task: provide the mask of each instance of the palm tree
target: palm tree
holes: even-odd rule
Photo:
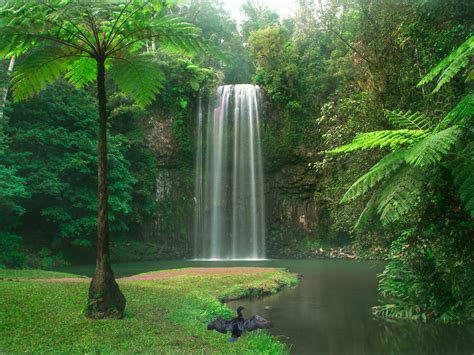
[[[105,78],[107,72],[121,90],[143,106],[150,104],[160,90],[164,76],[154,55],[144,50],[150,44],[165,49],[190,53],[209,53],[219,56],[217,52],[202,40],[198,28],[171,14],[171,5],[168,1],[144,0],[69,0],[32,0],[8,1],[2,0],[0,4],[0,59],[18,58],[11,76],[11,90],[14,101],[26,100],[59,78],[64,78],[80,89],[96,79],[99,117],[98,148],[98,223],[96,268],[89,290],[87,315],[92,318],[112,317],[117,318],[123,317],[126,301],[116,282],[110,265],[109,250],[108,193],[107,184],[107,122]]]

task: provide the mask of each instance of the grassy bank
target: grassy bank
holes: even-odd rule
[[[85,276],[68,273],[47,271],[45,270],[18,269],[17,269],[0,269],[0,280],[3,281],[13,280],[32,279],[55,278],[72,278],[83,277]]]
[[[238,353],[244,352],[285,353],[288,349],[275,338],[262,331],[250,333],[236,343],[228,343],[229,336],[207,330],[206,323],[219,315],[230,318],[234,313],[217,299],[275,292],[282,287],[296,285],[297,277],[281,269],[276,269],[271,272],[233,275],[180,276],[161,281],[118,281],[128,301],[125,320],[120,321],[106,320],[92,321],[85,318],[82,313],[85,304],[88,286],[88,282],[37,282],[27,278],[64,277],[64,274],[37,272],[29,271],[21,282],[0,281],[0,353],[34,352],[172,352],[176,353],[205,352]],[[2,270],[2,279],[16,279],[21,278],[16,271]]]

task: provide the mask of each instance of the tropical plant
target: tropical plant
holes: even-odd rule
[[[380,277],[379,291],[384,298],[382,305],[373,308],[374,314],[385,318],[420,320],[434,319],[444,322],[464,322],[474,319],[474,300],[472,296],[473,275],[472,264],[472,231],[474,212],[474,152],[472,119],[474,112],[474,94],[469,89],[458,104],[438,122],[419,112],[386,111],[385,116],[396,129],[357,134],[351,143],[335,149],[330,153],[337,153],[376,148],[390,151],[366,173],[352,184],[342,198],[342,202],[352,201],[367,193],[373,192],[356,224],[356,228],[365,225],[376,212],[383,224],[395,222],[407,217],[402,225],[409,226],[392,242],[387,265]],[[433,91],[435,93],[467,65],[466,59],[474,55],[474,44],[472,36],[444,59],[419,82],[423,86],[439,76],[439,80]],[[468,66],[468,73],[473,69]],[[464,212],[459,201],[464,205]]]
[[[472,117],[474,113],[474,93],[468,92],[452,110],[436,124],[434,120],[419,112],[385,111],[386,119],[398,129],[377,131],[357,134],[351,143],[334,149],[330,153],[343,153],[367,149],[390,149],[389,153],[377,163],[365,174],[355,181],[342,198],[341,202],[349,202],[377,188],[377,192],[372,195],[357,222],[356,227],[362,226],[375,211],[384,224],[396,221],[416,207],[426,181],[433,173],[433,169],[444,167],[451,171],[455,182],[458,187],[458,192],[466,210],[474,217],[474,159],[472,139]],[[468,64],[469,58],[474,55],[474,36],[467,40],[444,59],[421,80],[419,85],[427,84],[439,75],[439,79],[433,93],[437,92]],[[468,68],[468,81],[472,75],[472,68]]]
[[[11,84],[13,101],[26,100],[62,76],[76,87],[82,88],[96,80],[99,116],[98,171],[98,226],[96,270],[90,286],[87,315],[92,318],[114,317],[119,318],[123,317],[126,301],[116,282],[110,265],[107,174],[107,136],[106,71],[121,90],[143,106],[151,103],[160,90],[164,76],[154,55],[147,48],[193,53],[209,53],[219,56],[218,52],[201,39],[199,29],[181,19],[170,14],[171,3],[166,1],[118,0],[110,1],[21,0],[17,1],[2,1],[0,9],[0,59],[17,57],[17,63],[12,73]]]

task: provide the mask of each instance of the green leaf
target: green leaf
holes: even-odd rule
[[[470,36],[466,41],[453,51],[433,68],[430,72],[428,72],[417,85],[417,88],[430,82],[439,75],[437,85],[433,91],[434,94],[439,91],[443,85],[447,83],[460,71],[469,64],[471,58],[474,54],[474,36]]]
[[[159,63],[153,55],[147,54],[141,55],[127,55],[117,56],[112,59],[110,71],[112,77],[122,91],[136,101],[138,105],[145,106],[150,104],[163,87],[162,84],[165,78]]]
[[[22,101],[32,97],[47,86],[60,78],[67,69],[68,62],[72,59],[69,56],[69,49],[55,45],[46,45],[37,47],[31,50],[20,60],[16,64],[12,76],[12,84],[11,88],[14,101]]]
[[[412,113],[409,111],[404,112],[400,110],[401,111],[393,111],[385,110],[384,113],[390,123],[398,128],[414,130],[428,130],[432,128],[432,125],[428,117],[422,113],[418,112]]]
[[[418,199],[421,193],[424,177],[421,170],[419,168],[411,167],[403,168],[388,181],[380,192],[377,202],[377,211],[383,224],[395,222],[411,211],[416,208]]]
[[[353,184],[344,195],[340,202],[349,202],[364,194],[377,184],[379,182],[389,176],[404,164],[403,155],[406,150],[398,150],[387,155],[377,163],[365,174],[358,179]]]
[[[200,87],[200,85],[198,81],[194,80],[190,80],[189,83],[191,87],[194,91],[198,91]]]
[[[96,79],[97,73],[97,63],[95,59],[85,57],[87,58],[81,58],[70,63],[68,67],[68,71],[65,75],[66,79],[77,88],[82,88],[88,84]]]
[[[365,207],[360,215],[357,220],[355,226],[354,224],[354,229],[360,229],[366,226],[370,220],[370,218],[376,211],[376,203],[377,195],[378,194],[374,193],[367,203]]]
[[[474,115],[474,93],[470,93],[463,97],[460,101],[443,119],[438,126],[442,129],[453,125],[464,126],[470,123]]]
[[[427,136],[427,137],[411,147],[406,153],[404,158],[407,163],[421,167],[433,164],[438,162],[449,152],[451,148],[458,140],[462,130],[458,126],[453,126],[442,131],[433,133]]]
[[[357,134],[351,143],[337,148],[328,152],[332,154],[349,152],[359,150],[378,148],[384,148],[388,147],[392,149],[411,145],[423,139],[427,135],[427,131],[421,130],[399,129],[401,130],[387,130],[362,133]]]

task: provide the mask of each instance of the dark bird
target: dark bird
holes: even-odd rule
[[[272,327],[271,323],[262,317],[258,315],[256,315],[246,320],[244,318],[242,314],[243,307],[241,306],[237,308],[237,316],[231,320],[223,320],[220,316],[216,318],[213,322],[209,323],[207,329],[210,330],[215,330],[221,333],[225,334],[230,331],[233,334],[229,341],[234,342],[241,336],[244,331],[252,331],[258,329],[268,329]]]

